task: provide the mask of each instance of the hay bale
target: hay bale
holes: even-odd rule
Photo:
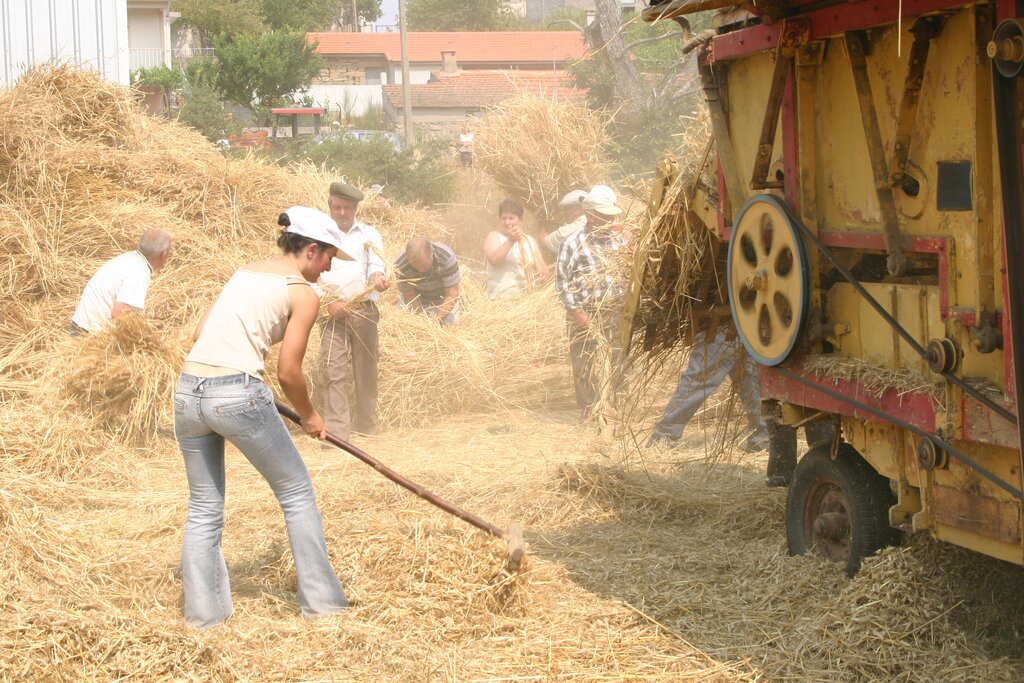
[[[171,396],[185,353],[185,339],[168,341],[151,326],[141,314],[128,313],[118,317],[103,331],[63,341],[57,353],[66,360],[55,367],[56,382],[61,396],[94,420],[99,428],[110,432],[128,443],[147,441],[155,436],[160,426],[168,426],[173,418]]]
[[[559,224],[558,202],[569,190],[586,189],[597,183],[607,183],[610,165],[604,151],[608,141],[605,122],[595,112],[581,105],[552,102],[548,99],[524,94],[509,99],[490,109],[475,125],[475,163],[490,176],[509,195],[521,201],[538,219],[550,226]]]

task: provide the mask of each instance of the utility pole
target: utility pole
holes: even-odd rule
[[[402,78],[403,110],[406,146],[411,149],[414,145],[412,118],[411,85],[409,71],[408,42],[405,18],[405,0],[399,0],[398,4],[399,14],[400,44],[402,67]]]
[[[352,0],[351,4],[352,6],[352,32],[359,32],[358,23],[358,11],[357,0]]]

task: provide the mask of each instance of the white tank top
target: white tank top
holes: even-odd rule
[[[526,291],[527,285],[525,274],[525,267],[532,262],[532,249],[535,242],[531,236],[526,236],[524,242],[515,242],[499,264],[495,266],[488,261],[486,262],[487,284],[487,294],[489,298],[501,298],[515,296]],[[502,235],[503,241],[509,239]],[[524,254],[526,258],[524,263]]]
[[[310,285],[303,277],[243,270],[234,273],[213,305],[197,340],[185,360],[203,364],[234,369],[261,378],[265,372],[265,360],[272,346],[281,341],[291,312],[288,287],[294,284]]]

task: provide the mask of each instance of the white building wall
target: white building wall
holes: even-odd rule
[[[169,34],[169,25],[164,12],[159,9],[148,9],[128,8],[128,38],[130,50],[130,67],[132,71],[138,68],[151,68],[162,65],[170,66],[171,53],[165,40],[165,32]]]
[[[35,66],[53,60],[69,62],[97,72],[105,79],[125,85],[129,83],[129,52],[127,14],[127,0],[0,0],[0,77],[2,86],[11,86],[26,71]]]
[[[322,84],[309,86],[308,92],[316,105],[326,108],[331,116],[340,112],[353,116],[360,116],[373,106],[382,107],[383,92],[381,85],[328,85]]]
[[[442,66],[440,61],[435,64],[428,64],[410,65],[410,84],[426,84],[430,79],[431,73],[441,70]],[[392,64],[388,78],[388,84],[402,84],[402,70],[400,64]]]

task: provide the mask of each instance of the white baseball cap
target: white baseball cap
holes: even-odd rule
[[[617,198],[613,190],[609,187],[605,185],[595,185],[581,202],[581,205],[585,211],[599,213],[603,215],[610,216],[621,214],[623,211],[617,204]]]
[[[352,261],[356,260],[343,249],[344,238],[335,221],[327,214],[317,209],[300,206],[293,206],[285,211],[278,223],[284,225],[284,231],[302,236],[338,248],[336,259]]]
[[[562,208],[571,208],[579,205],[583,198],[587,197],[587,192],[582,190],[573,190],[564,195],[557,205]]]

